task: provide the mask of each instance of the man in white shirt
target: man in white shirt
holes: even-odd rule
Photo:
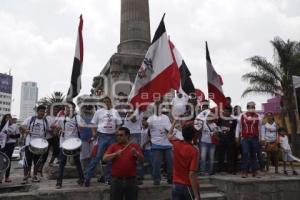
[[[116,142],[116,135],[115,137],[116,132],[122,123],[121,118],[117,110],[113,109],[111,99],[108,97],[104,97],[103,102],[106,106],[96,111],[92,120],[91,123],[96,126],[92,128],[93,136],[94,138],[98,138],[98,147],[96,156],[92,158],[86,170],[85,175],[85,187],[89,187],[90,183],[90,179],[91,179],[96,168],[96,167],[102,158],[108,146]],[[111,162],[106,164],[105,176],[106,182],[110,185],[111,177]]]
[[[161,166],[163,158],[163,156],[166,160],[168,181],[169,184],[172,184],[172,145],[169,141],[167,137],[167,133],[168,133],[171,127],[171,123],[167,115],[161,114],[161,100],[157,100],[155,103],[154,110],[154,114],[148,118],[147,123],[148,123],[148,127],[150,131],[151,143],[152,143],[151,148],[153,160],[153,177],[154,181],[153,184],[156,185],[160,185],[161,178],[160,171]]]
[[[63,152],[63,148],[62,144],[66,141],[71,138],[80,138],[80,132],[79,128],[81,127],[82,121],[81,117],[75,113],[75,110],[76,106],[72,101],[71,103],[70,101],[66,103],[70,104],[65,106],[65,116],[60,118],[56,125],[61,132],[60,137],[60,153],[59,158],[60,156],[59,170],[56,187],[59,190],[62,186],[63,175],[64,169],[66,163],[67,157]],[[79,178],[80,179],[76,182],[80,185],[82,185],[84,181],[84,177],[82,168],[80,160],[80,149],[78,149],[78,153],[75,153],[73,156],[74,162],[76,166]]]
[[[42,155],[36,155],[32,153],[29,149],[29,145],[32,140],[38,138],[46,139],[46,133],[49,128],[49,125],[47,121],[44,117],[45,115],[46,107],[42,105],[37,106],[37,115],[35,116],[28,117],[22,124],[21,128],[25,134],[26,137],[25,142],[25,155],[24,174],[24,178],[23,180],[25,184],[26,182],[27,184],[30,173],[32,164],[32,160],[34,164],[34,169],[32,181],[35,182],[39,182],[40,180],[37,175],[38,170],[40,166],[42,159]]]

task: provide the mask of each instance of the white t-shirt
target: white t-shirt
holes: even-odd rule
[[[17,124],[13,124],[9,126],[7,130],[8,135],[15,135],[20,134],[19,128]],[[8,137],[7,143],[16,143],[17,139],[15,139]]]
[[[72,138],[78,138],[78,127],[81,126],[82,122],[82,120],[80,116],[78,115],[71,117],[73,118],[68,117],[60,118],[60,119],[57,123],[57,125],[61,128],[60,141],[60,147],[62,147],[62,143],[66,140]],[[75,117],[75,116],[76,116],[76,120]]]
[[[285,150],[290,151],[291,149],[291,148],[288,141],[288,137],[286,135],[284,136],[280,136],[279,139],[280,145],[283,150]]]
[[[267,123],[262,126],[262,136],[261,138],[267,142],[275,142],[277,138],[277,126],[275,122],[274,122],[271,124]]]
[[[209,123],[211,124],[205,123],[203,125],[202,133],[201,142],[210,143],[212,143],[211,138],[212,135],[215,130],[216,132],[217,126],[215,123]]]
[[[31,124],[30,124],[32,117],[28,117],[22,124],[22,125],[27,127],[29,130],[30,131],[25,140],[25,145],[28,146],[31,140],[37,138],[45,138],[45,131],[49,129],[49,124],[47,123],[46,122],[44,118],[40,119],[39,120],[36,116],[35,119],[36,120],[33,120]]]
[[[124,127],[126,127],[130,130],[130,134],[135,134],[139,133],[140,135],[141,131],[141,118],[138,116],[136,116],[136,121],[134,122],[132,122],[132,120],[125,118],[124,123]]]
[[[148,134],[148,129],[146,129],[142,128],[141,131],[141,146],[142,148],[144,144],[148,141],[149,141],[150,138]],[[149,142],[146,146],[145,144],[145,150],[149,150],[151,149],[151,145]]]
[[[147,121],[149,129],[150,129],[151,140],[152,144],[164,146],[172,146],[167,137],[167,134],[171,127],[171,123],[167,115],[162,114],[158,116],[156,115],[154,115],[150,116]]]
[[[113,134],[117,131],[116,130],[117,125],[121,125],[122,123],[121,117],[120,116],[118,112],[114,109],[112,109],[108,110],[103,108],[96,111],[91,122],[92,123],[97,125],[97,132],[109,134]]]
[[[57,118],[58,117],[47,115],[49,116],[46,116],[47,121],[49,125],[49,129],[46,134],[46,139],[48,139],[53,138],[54,134],[53,136],[53,129],[51,127],[55,122]]]
[[[182,95],[182,97],[180,98],[176,96],[173,98],[172,103],[172,114],[176,116],[178,116],[183,115],[186,111],[186,106],[188,103],[188,97],[186,95]]]

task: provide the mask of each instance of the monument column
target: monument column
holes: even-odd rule
[[[122,92],[128,95],[130,93],[132,84],[134,81],[138,70],[142,62],[150,44],[150,33],[149,0],[121,0],[121,11],[120,34],[120,44],[119,42],[117,53],[113,54],[98,76],[95,80],[104,79],[101,81],[94,81],[93,87],[97,90],[97,88],[103,89],[105,94],[113,98],[120,92]]]
[[[145,54],[148,48],[150,41],[150,28],[149,9],[149,5],[148,0],[121,0],[121,20],[120,39],[120,43],[118,46],[118,53],[133,54]]]

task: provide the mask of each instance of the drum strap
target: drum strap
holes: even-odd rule
[[[37,116],[33,116],[30,121],[28,129],[29,127],[29,130],[31,126],[31,130],[32,132],[35,125],[36,117]],[[46,125],[48,128],[48,122],[46,118],[43,118],[43,123],[44,137],[46,137]]]
[[[75,113],[74,117],[75,119],[75,123],[77,130],[78,138],[80,138],[80,134],[77,120],[76,115]],[[64,124],[64,130],[62,136],[63,137],[64,137],[65,129],[66,121],[67,123],[66,117],[65,115],[65,118],[63,122]]]

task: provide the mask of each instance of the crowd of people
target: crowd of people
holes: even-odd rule
[[[287,131],[275,122],[273,113],[266,113],[263,117],[255,111],[255,102],[248,102],[247,111],[242,112],[240,106],[231,107],[231,100],[228,96],[225,105],[219,108],[210,108],[209,101],[193,102],[184,94],[177,93],[170,103],[163,102],[163,98],[157,98],[147,111],[143,112],[132,109],[124,95],[114,104],[108,96],[99,99],[97,105],[88,101],[78,102],[78,112],[75,103],[70,101],[49,106],[39,105],[36,109],[36,115],[28,117],[19,127],[9,114],[5,115],[1,122],[0,151],[6,154],[10,160],[17,138],[24,138],[24,183],[28,183],[30,176],[33,182],[40,182],[39,176],[43,176],[43,167],[48,161],[50,168],[56,160],[59,165],[56,188],[60,189],[63,184],[64,170],[68,156],[72,157],[78,173],[78,185],[89,187],[98,165],[101,165],[102,173],[98,181],[111,185],[111,199],[120,199],[124,196],[131,200],[137,199],[137,185],[142,184],[146,170],[151,175],[154,185],[160,185],[164,176],[168,184],[173,184],[172,199],[200,199],[197,176],[212,175],[216,173],[224,173],[237,174],[240,170],[242,178],[247,178],[249,173],[254,177],[259,177],[259,170],[269,170],[271,162],[275,167],[275,173],[279,173],[278,164],[281,151],[284,164],[284,174],[288,175],[285,162],[290,162],[293,175],[298,174],[294,168],[293,163],[294,158],[288,140]],[[5,173],[5,182],[10,182],[10,166]],[[49,157],[50,148],[53,154]],[[262,117],[267,118],[263,123]],[[45,148],[44,143],[48,144]],[[241,158],[239,163],[239,154]]]

